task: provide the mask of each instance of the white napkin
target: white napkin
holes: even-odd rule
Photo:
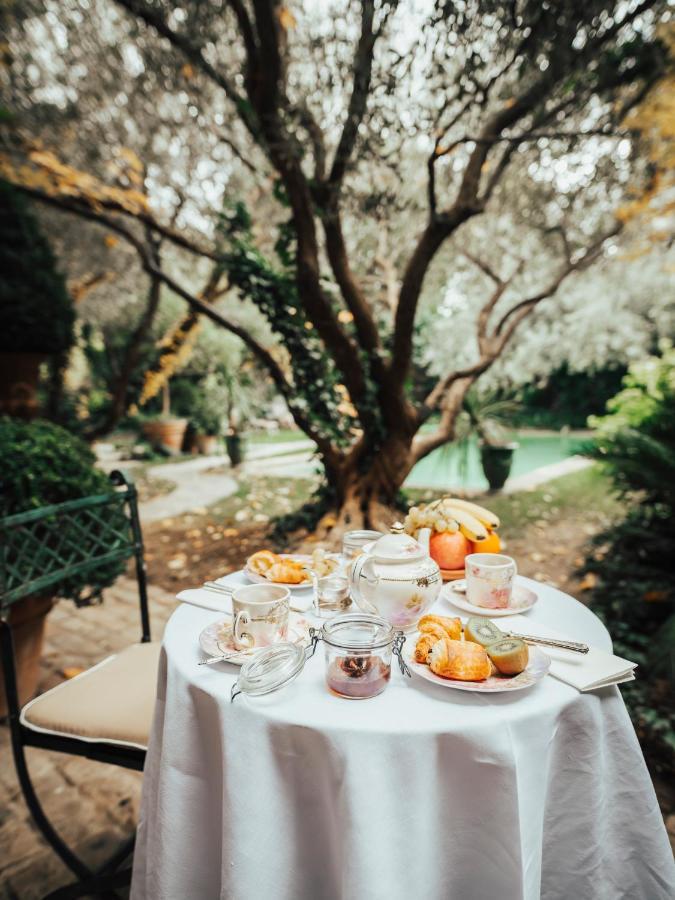
[[[607,686],[634,680],[634,670],[638,664],[591,646],[587,654],[545,646],[541,648],[551,659],[550,675],[574,687],[581,692],[587,692]],[[537,636],[584,642],[583,635],[568,636],[560,633],[542,624],[520,616],[513,616],[507,623],[502,620],[495,622],[502,630]]]
[[[201,587],[192,589],[186,589],[176,596],[179,601],[217,612],[231,615],[231,596]],[[290,604],[291,610],[304,613],[311,612],[313,604],[313,590],[309,589],[291,590]],[[240,571],[213,580],[218,584],[235,589],[239,587],[250,583]]]

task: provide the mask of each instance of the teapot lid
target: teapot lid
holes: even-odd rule
[[[402,562],[418,559],[427,555],[425,550],[420,543],[411,536],[405,533],[404,527],[400,522],[396,522],[390,529],[390,534],[384,535],[372,544],[368,554],[378,560],[396,562]]]

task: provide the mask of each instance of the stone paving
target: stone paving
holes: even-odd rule
[[[104,861],[134,829],[139,809],[141,774],[93,761],[30,748],[27,752],[29,768],[38,794],[52,823],[76,852],[92,864]],[[140,640],[140,623],[135,581],[123,578],[107,591],[102,605],[77,610],[70,601],[62,601],[49,613],[40,689],[45,690],[64,680],[63,670],[71,666],[88,667],[111,653]],[[73,880],[72,875],[42,838],[33,823],[18,785],[12,760],[7,726],[0,726],[0,900],[36,900],[50,891]],[[165,624],[176,605],[175,596],[158,588],[150,588],[151,631],[154,640],[160,639]]]

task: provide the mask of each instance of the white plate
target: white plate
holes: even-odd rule
[[[230,660],[224,661],[239,666],[243,665],[259,648],[253,648],[248,651],[238,651],[232,640],[231,618],[227,618],[215,622],[203,629],[199,636],[199,644],[204,653],[210,656],[219,656],[231,653],[237,653],[236,657]],[[310,623],[303,617],[291,611],[289,622],[288,641],[300,644],[308,641]]]
[[[466,580],[461,580],[445,585],[442,590],[441,597],[457,608],[475,615],[493,618],[514,615],[526,612],[536,604],[539,598],[536,592],[521,584],[515,584],[512,595],[512,604],[507,608],[485,608],[476,606],[470,603],[463,592],[466,588]]]
[[[495,675],[481,682],[469,682],[443,678],[433,673],[428,665],[416,662],[413,658],[417,635],[404,645],[404,656],[411,670],[424,679],[430,682],[444,687],[467,691],[492,693],[521,690],[528,688],[542,680],[549,671],[551,658],[538,647],[528,644],[529,654],[529,660],[527,668],[520,674],[514,677]]]
[[[253,583],[258,583],[271,584],[289,588],[291,591],[311,589],[312,586],[311,579],[297,584],[291,584],[272,581],[250,570],[247,559],[246,565],[243,570],[246,577]],[[277,554],[282,559],[291,559],[305,563],[313,561],[311,555],[305,554]],[[338,559],[337,554],[328,554],[328,558],[333,559]]]
[[[251,582],[255,583],[272,584],[289,588],[290,590],[307,589],[312,587],[311,580],[304,581],[298,584],[291,584],[276,582],[269,580],[263,576],[252,571],[249,567],[247,559],[246,565],[243,571],[245,575]],[[291,559],[303,562],[309,562],[312,556],[300,554],[278,554],[281,559]]]

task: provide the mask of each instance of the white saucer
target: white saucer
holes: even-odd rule
[[[251,658],[259,647],[246,651],[239,651],[234,645],[232,638],[232,621],[230,617],[217,621],[204,628],[199,636],[199,644],[204,653],[210,656],[220,656],[230,654],[237,654],[231,659],[222,661],[234,665],[241,666]],[[292,643],[301,644],[307,641],[309,634],[309,622],[303,617],[291,611],[290,616],[287,640]]]
[[[463,593],[466,589],[466,581],[462,579],[445,585],[440,594],[447,602],[461,610],[475,615],[493,618],[519,614],[528,611],[538,602],[538,594],[530,588],[518,583],[514,585],[512,596],[512,604],[506,608],[486,608],[475,606],[468,601]]]

